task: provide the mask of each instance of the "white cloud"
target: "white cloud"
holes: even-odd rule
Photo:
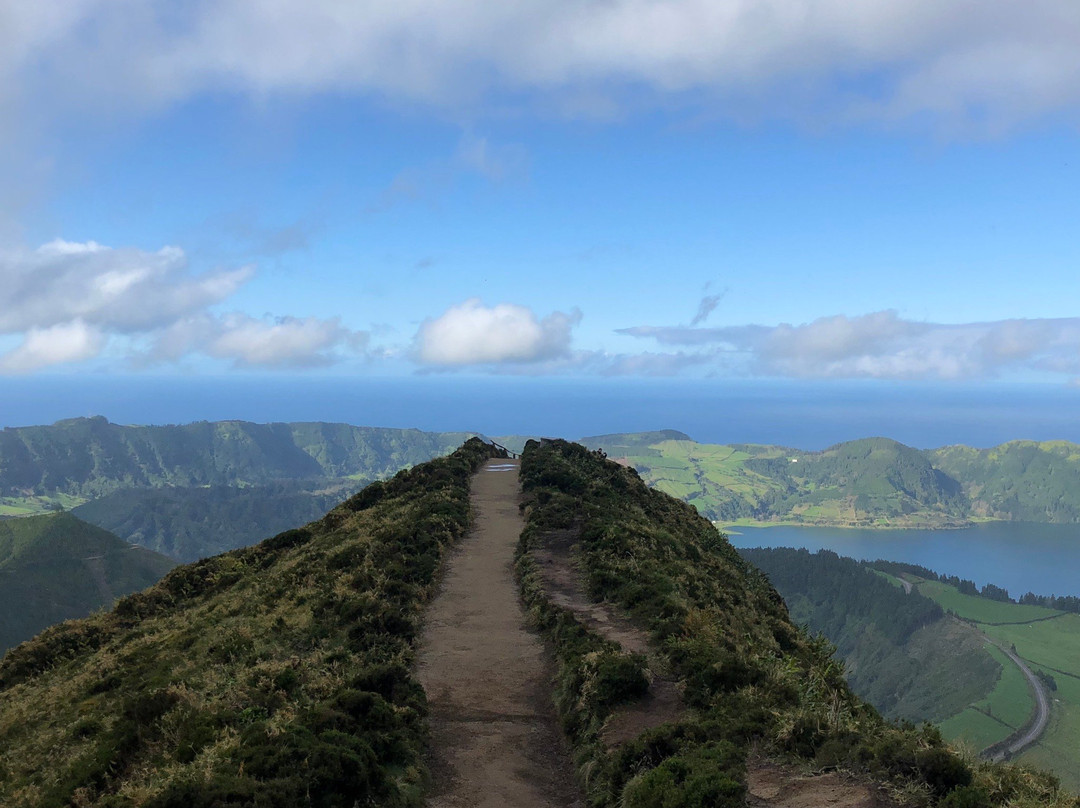
[[[1075,114],[1080,96],[1080,7],[1068,0],[981,0],[879,0],[854,4],[848,0],[617,0],[583,3],[578,0],[462,0],[452,3],[412,0],[386,3],[327,0],[201,0],[185,4],[69,0],[63,3],[6,3],[0,10],[0,105],[21,95],[25,105],[58,104],[70,109],[153,109],[203,92],[234,91],[258,97],[269,93],[358,92],[473,109],[495,94],[529,99],[544,108],[611,115],[634,89],[636,99],[690,93],[712,110],[738,117],[808,118],[821,125],[856,119],[890,121],[930,115],[935,120],[996,128],[1063,111]]]
[[[753,325],[707,328],[646,326],[623,329],[618,333],[641,338],[651,338],[664,345],[716,346],[729,367],[740,366],[757,375],[808,378],[952,379],[990,378],[1010,373],[1080,374],[1080,318],[1025,319],[959,324],[943,324],[904,320],[893,310],[852,317],[841,315],[823,317],[806,324],[769,326]]]
[[[16,250],[0,253],[0,333],[10,333],[67,323],[77,319],[110,332],[137,332],[168,324],[178,318],[225,300],[254,276],[252,267],[191,274],[183,251],[173,246],[150,252],[132,248],[112,249],[93,242],[77,243],[56,240],[33,250]]]
[[[426,320],[420,327],[415,339],[416,356],[422,363],[441,366],[459,366],[510,363],[532,363],[563,358],[569,355],[572,330],[582,318],[577,309],[570,313],[554,312],[541,320],[528,307],[504,303],[488,308],[476,297],[448,310],[437,318]]]
[[[141,364],[181,360],[193,354],[229,361],[238,367],[280,368],[321,366],[364,352],[368,334],[345,328],[338,318],[253,317],[240,313],[220,315],[211,312],[255,276],[251,267],[191,273],[183,250],[167,246],[153,253],[132,248],[114,249],[92,241],[81,243],[57,240],[33,250],[11,250],[0,254],[0,335],[22,337],[22,343],[0,356],[0,373],[29,372],[52,365],[84,361],[101,355],[108,345]]]
[[[80,320],[44,328],[34,328],[26,332],[22,344],[0,356],[0,373],[27,373],[56,365],[83,361],[98,356],[105,344],[104,335]]]
[[[252,368],[308,368],[328,365],[337,361],[342,353],[361,353],[366,346],[369,334],[344,328],[337,317],[329,319],[284,317],[274,318],[254,318],[241,313],[233,313],[220,317],[205,314],[179,321],[159,335],[147,361],[175,360],[192,353],[201,353],[218,359],[229,360],[237,367]]]

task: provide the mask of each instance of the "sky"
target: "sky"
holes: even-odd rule
[[[1074,386],[1080,383],[1080,48],[1080,6],[1070,0],[882,0],[867,4],[836,0],[475,0],[398,2],[71,0],[62,4],[0,0],[0,380],[31,376],[215,378],[230,374],[363,378],[423,376],[744,380]]]

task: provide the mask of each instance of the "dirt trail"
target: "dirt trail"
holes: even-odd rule
[[[432,790],[428,803],[431,808],[497,807],[536,808],[580,808],[583,802],[573,777],[573,767],[551,703],[550,682],[553,670],[540,639],[527,630],[512,570],[515,547],[524,525],[518,509],[518,462],[493,459],[473,478],[471,500],[475,512],[473,529],[449,560],[441,590],[429,609],[419,657],[418,676],[427,693],[430,705]]]
[[[577,537],[577,530],[549,532],[532,552],[548,598],[556,605],[572,611],[580,622],[604,638],[617,643],[626,651],[644,655],[648,660],[651,677],[649,691],[643,698],[618,708],[607,720],[601,736],[607,744],[614,745],[633,739],[646,730],[678,719],[685,712],[677,680],[668,672],[665,661],[651,648],[647,632],[636,626],[611,604],[595,602],[588,596],[584,580],[573,564],[572,547]]]
[[[747,781],[748,790],[747,803],[748,808],[885,808],[895,804],[875,789],[837,772],[816,775],[799,773],[795,770],[772,763],[760,761],[750,764]]]

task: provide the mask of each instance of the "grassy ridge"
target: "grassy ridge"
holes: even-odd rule
[[[223,486],[188,488],[123,489],[91,501],[72,510],[75,515],[124,537],[129,541],[148,547],[184,562],[251,545],[264,538],[316,519],[343,499],[361,488],[361,484],[291,481],[281,481],[273,484],[248,487]]]
[[[521,464],[529,524],[522,540],[522,573],[531,611],[555,646],[559,665],[557,702],[576,751],[576,758],[592,806],[741,806],[747,755],[751,747],[813,761],[816,766],[844,766],[888,784],[912,804],[962,806],[1075,805],[1074,799],[1057,791],[1053,778],[998,766],[971,766],[947,748],[936,730],[894,727],[850,692],[827,644],[810,638],[791,624],[779,596],[762,575],[742,560],[722,535],[687,505],[645,486],[636,473],[576,444],[556,441],[528,445]],[[636,677],[576,621],[572,614],[544,601],[529,565],[528,550],[551,530],[575,530],[579,537],[578,563],[596,597],[621,605],[652,637],[682,681],[688,716],[611,750],[604,747],[598,735],[611,701],[592,698],[600,682],[617,698]]]
[[[935,465],[963,483],[978,515],[1022,521],[1045,522],[1080,522],[1080,446],[1066,441],[1013,441],[996,447],[981,450],[963,446],[946,447],[927,453]]]
[[[265,537],[310,521],[370,481],[451,451],[472,433],[436,433],[324,423],[255,424],[241,421],[205,422],[176,426],[120,426],[99,417],[71,419],[51,425],[0,430],[0,515],[19,516],[61,508],[76,509],[79,516],[130,541],[185,562],[248,545]]]
[[[470,437],[472,433],[429,433],[418,430],[388,429],[325,423],[282,423],[260,424],[238,421],[202,422],[176,426],[121,426],[98,417],[72,419],[45,426],[0,429],[0,497],[70,494],[87,500],[126,488],[258,485],[284,479],[361,478],[374,479],[388,476],[399,469],[445,454]]]
[[[474,439],[450,457],[426,463],[362,491],[316,522],[251,547],[175,569],[153,588],[121,600],[112,612],[59,625],[9,652],[0,663],[0,805],[204,808],[235,805],[290,806],[418,805],[424,779],[422,761],[425,697],[410,671],[420,609],[431,593],[443,554],[469,526],[469,476],[492,451]]]

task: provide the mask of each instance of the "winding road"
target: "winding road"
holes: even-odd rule
[[[1023,673],[1036,697],[1036,714],[1035,719],[1027,730],[1018,738],[1009,742],[1005,748],[995,752],[990,759],[996,762],[1016,754],[1037,742],[1046,728],[1049,720],[1049,696],[1043,683],[1022,659],[1009,648],[987,637],[990,642],[994,642],[1019,668]]]
[[[1026,724],[1027,728],[1016,738],[1018,730],[1004,740],[990,746],[984,753],[990,752],[989,759],[996,762],[1012,757],[1038,742],[1048,725],[1050,714],[1050,698],[1045,685],[1026,663],[1009,647],[991,637],[975,625],[965,620],[958,620],[961,624],[978,633],[985,642],[991,643],[997,647],[1018,667],[1025,677],[1035,697],[1036,705],[1035,712]],[[913,592],[913,584],[901,577],[897,576],[908,595]]]

